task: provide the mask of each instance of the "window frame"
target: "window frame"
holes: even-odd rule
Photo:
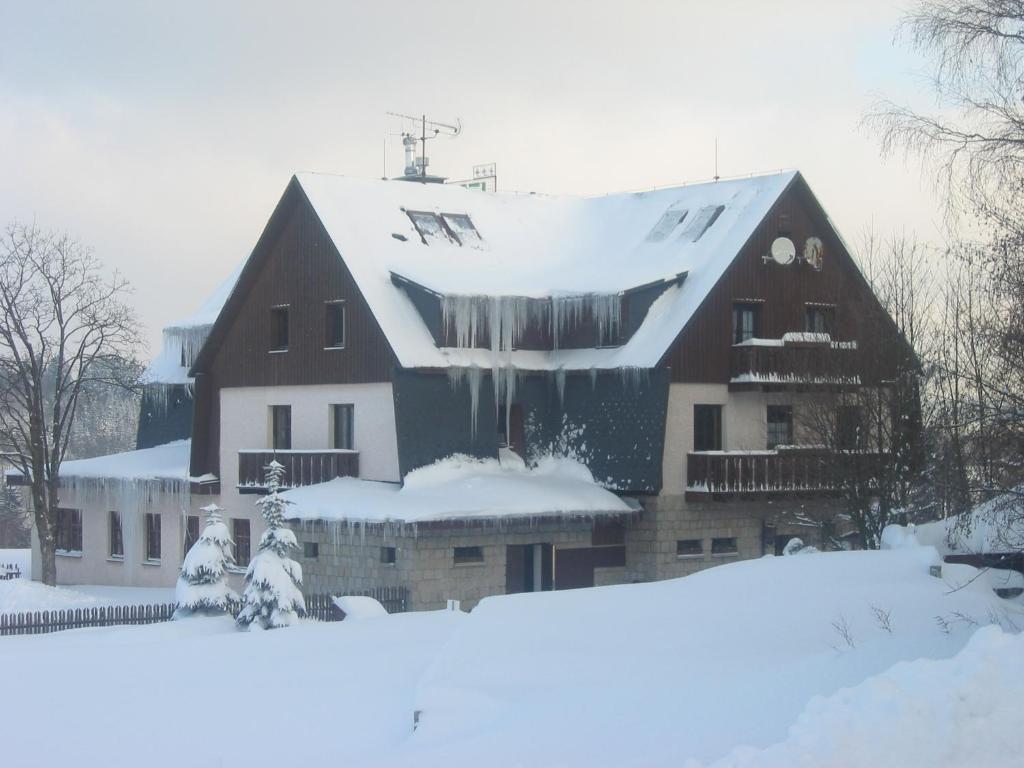
[[[482,243],[483,239],[471,217],[468,213],[442,212],[438,216],[451,236],[460,247],[464,247],[469,243]],[[465,219],[469,225],[468,229],[464,228],[457,229],[449,219]],[[468,231],[473,233],[475,237],[464,240],[460,233],[464,231]]]
[[[269,412],[269,425],[270,437],[269,441],[271,450],[276,451],[282,451],[291,450],[292,442],[292,431],[291,406],[287,404],[276,404],[268,406]],[[285,426],[287,432],[285,441],[286,445],[278,445],[279,427],[279,414],[287,414]]]
[[[711,552],[712,556],[735,556],[739,554],[737,537],[733,536],[727,536],[725,537],[712,537],[711,542]],[[726,542],[731,542],[731,544],[723,544]],[[723,545],[728,548],[722,549]]]
[[[330,430],[329,438],[331,446],[335,450],[355,450],[354,445],[354,403],[331,403],[329,416]],[[347,426],[347,441],[348,445],[338,445],[338,419],[339,409],[347,410],[348,416],[346,420]]]
[[[453,546],[453,565],[458,567],[483,565],[485,561],[484,551],[482,545]]]
[[[123,524],[120,512],[113,510],[108,510],[108,535],[107,539],[108,549],[108,559],[112,561],[124,562],[124,554]]]
[[[866,423],[864,416],[864,409],[858,404],[844,404],[837,406],[835,416],[835,449],[842,451],[865,451],[868,444],[868,437]],[[850,424],[844,425],[843,414],[852,414],[856,417]],[[856,431],[851,431],[848,427],[854,427]],[[847,439],[847,435],[851,435],[853,440]]]
[[[309,560],[319,560],[319,542],[303,541],[303,558]]]
[[[723,430],[724,412],[724,406],[720,404],[714,404],[694,403],[693,408],[693,452],[719,451],[723,450],[724,440]],[[711,438],[712,447],[702,447],[703,441],[699,442],[699,438],[703,436],[704,425],[698,415],[705,408],[707,412],[715,414],[711,428]]]
[[[234,562],[234,567],[240,569],[246,569],[251,561],[252,557],[251,540],[251,521],[247,518],[231,518],[232,550]],[[243,542],[245,555],[244,562],[240,555],[243,551]],[[244,533],[240,531],[241,524],[244,524]]]
[[[681,539],[677,540],[677,544],[676,557],[681,559],[692,558],[703,558],[704,554],[704,541],[701,537],[696,539]],[[683,544],[696,544],[696,551],[684,551]]]
[[[811,333],[822,333],[827,334],[834,339],[836,330],[836,306],[824,304],[810,303],[805,305],[805,331]],[[812,322],[812,316],[817,316],[824,319],[825,330],[819,330],[814,328]]]
[[[347,317],[346,300],[342,299],[333,299],[324,302],[325,335],[324,344],[324,350],[341,350],[346,348],[347,340]],[[336,308],[340,310],[341,326],[341,337],[340,344],[332,343],[337,340],[332,337],[333,332],[332,321],[332,310]]]
[[[776,450],[778,446],[792,445],[794,441],[793,412],[793,406],[789,404],[767,404],[766,409],[766,450]],[[773,441],[773,425],[785,424],[786,440]],[[771,418],[780,414],[784,415],[781,420]]]
[[[732,305],[732,324],[731,337],[732,345],[742,344],[751,339],[760,338],[762,317],[761,318],[763,304],[759,302],[743,301],[735,301]],[[749,336],[741,337],[739,319],[742,313],[749,310],[752,317],[752,328]]]
[[[270,327],[269,352],[273,354],[287,352],[290,346],[290,304],[281,304],[279,305],[273,305],[270,309],[271,316]],[[282,326],[279,320],[282,316],[284,318],[283,327],[283,346],[280,338]]]
[[[143,519],[143,563],[148,564],[160,564],[162,559],[162,517],[160,513],[146,512]]]
[[[443,239],[456,246],[461,246],[459,239],[450,229],[442,214],[431,211],[427,211],[406,209],[405,212],[409,218],[415,230],[420,237],[423,244],[429,246],[431,241],[443,242],[432,232],[426,233],[420,227],[417,217],[431,217],[439,226],[439,231],[443,234]]]
[[[57,517],[54,528],[55,548],[55,554],[66,556],[81,556],[83,552],[82,510],[74,508],[57,507]],[[77,544],[77,546],[61,546],[64,544]]]
[[[385,566],[392,567],[396,565],[397,561],[397,546],[393,545],[382,545],[380,548],[380,555],[379,553],[380,564]]]

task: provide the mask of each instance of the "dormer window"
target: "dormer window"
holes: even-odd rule
[[[482,238],[470,218],[467,214],[459,214],[445,213],[441,215],[450,232],[455,236],[460,245],[470,245],[482,242]]]
[[[431,212],[406,211],[424,244],[439,243],[458,244],[456,240],[449,230],[447,226],[439,215]]]
[[[682,239],[694,242],[698,241],[703,235],[715,222],[724,210],[725,206],[721,205],[715,206],[706,206],[699,209],[682,235]]]

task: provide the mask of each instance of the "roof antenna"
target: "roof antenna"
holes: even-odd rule
[[[425,114],[418,117],[392,112],[386,112],[391,116],[420,123],[420,136],[416,137],[412,131],[403,132],[402,137],[406,155],[406,163],[404,171],[404,178],[412,180],[428,181],[427,170],[429,159],[426,154],[426,142],[442,134],[452,137],[458,136],[461,132],[461,122],[457,117],[454,125],[426,119]],[[421,143],[420,158],[414,158],[416,141]]]
[[[718,138],[716,135],[715,140],[714,163],[714,174],[713,179],[717,182],[720,178],[718,170]]]

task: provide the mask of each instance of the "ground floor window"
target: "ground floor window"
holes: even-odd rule
[[[698,556],[703,555],[703,540],[699,539],[686,539],[682,540],[677,540],[677,556],[681,557]]]
[[[233,518],[232,521],[232,537],[234,544],[234,550],[233,552],[236,566],[241,567],[247,567],[251,558],[251,545],[250,522],[248,519]]]
[[[145,559],[149,562],[158,562],[161,558],[161,515],[153,513],[145,513]]]
[[[396,555],[397,551],[395,546],[382,546],[380,549],[380,560],[381,564],[390,565],[394,565],[396,562]]]
[[[454,548],[454,565],[463,565],[483,563],[484,559],[483,551],[481,546],[463,546]]]
[[[319,553],[319,546],[317,542],[303,542],[303,554],[305,559],[318,559]]]
[[[124,556],[122,523],[120,513],[116,511],[109,511],[109,558],[122,560]]]
[[[712,538],[712,554],[734,554],[738,553],[737,539],[733,537]]]
[[[186,520],[184,541],[183,552],[183,556],[186,555],[199,538],[200,520],[198,515],[187,515]]]
[[[82,549],[82,525],[81,510],[75,509],[58,508],[56,512],[55,531],[55,544],[57,552],[66,553],[80,553]]]

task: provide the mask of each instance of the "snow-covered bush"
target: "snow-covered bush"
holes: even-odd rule
[[[801,538],[795,537],[788,541],[783,550],[783,556],[790,556],[798,554],[813,554],[819,551],[815,546],[805,545]]]
[[[225,571],[233,561],[231,549],[232,544],[227,527],[220,516],[221,509],[215,503],[203,508],[207,521],[204,530],[185,556],[175,592],[176,610],[174,617],[178,619],[195,615],[215,615],[233,612],[239,602],[239,595],[225,583]]]
[[[246,584],[237,620],[239,627],[248,628],[253,622],[266,629],[289,626],[306,610],[300,587],[302,580],[301,566],[288,556],[289,550],[298,548],[294,533],[284,525],[284,510],[290,502],[282,498],[278,493],[284,474],[284,466],[273,460],[267,469],[266,480],[269,494],[256,501],[267,526],[260,540],[258,552],[250,563],[245,578]]]

